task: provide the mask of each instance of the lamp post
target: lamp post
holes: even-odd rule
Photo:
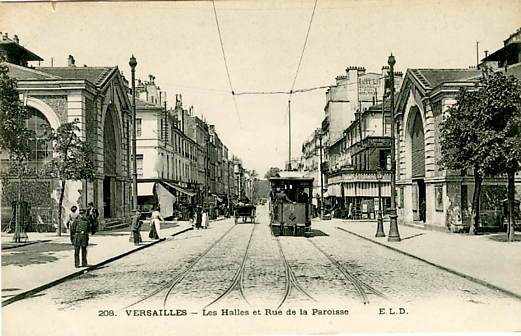
[[[391,194],[390,223],[390,228],[389,232],[388,241],[393,242],[400,242],[401,240],[398,229],[397,221],[396,200],[396,170],[395,147],[395,127],[394,94],[395,90],[394,81],[394,66],[396,61],[393,55],[391,54],[388,59],[388,63],[390,68],[390,81],[391,91],[390,95],[391,113],[391,172]]]
[[[132,96],[132,158],[132,163],[133,171],[132,175],[133,179],[132,198],[133,210],[138,208],[137,183],[137,154],[136,135],[137,137],[136,128],[136,104],[135,81],[135,69],[137,65],[136,59],[133,54],[130,59],[129,64],[131,68]]]
[[[377,227],[377,231],[375,237],[385,237],[385,235],[383,227],[382,206],[381,189],[381,181],[383,177],[383,173],[381,168],[379,166],[376,170],[376,177],[378,181],[378,208]]]
[[[131,68],[131,77],[132,99],[132,151],[132,210],[137,209],[138,205],[137,174],[137,148],[136,139],[137,135],[136,108],[135,78],[135,69],[137,65],[136,59],[133,54],[129,61],[129,65]],[[133,233],[131,232],[129,239],[129,241],[133,241]]]

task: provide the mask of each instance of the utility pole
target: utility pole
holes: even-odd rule
[[[288,133],[289,135],[288,144],[289,142],[288,158],[287,170],[290,171],[292,170],[291,163],[291,100],[288,100],[288,116],[289,131]]]
[[[397,221],[396,198],[396,169],[395,146],[395,127],[394,94],[395,90],[394,79],[394,66],[396,61],[393,55],[391,54],[388,59],[388,63],[390,67],[390,80],[391,90],[390,94],[391,114],[391,197],[390,220],[390,229],[388,239],[388,241],[393,242],[400,242],[401,240],[398,229]]]
[[[132,201],[133,209],[138,209],[137,176],[137,146],[136,139],[137,135],[136,131],[136,103],[135,80],[135,69],[137,65],[136,59],[133,54],[130,59],[129,64],[131,68],[132,96],[132,161],[133,169],[132,178],[133,176]]]

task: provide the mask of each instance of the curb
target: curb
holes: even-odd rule
[[[6,246],[5,247],[3,243],[1,249],[2,250],[7,250],[22,247],[31,245],[39,243],[48,242],[52,240],[38,240],[36,241],[32,241],[25,243],[15,243],[13,244],[18,244],[16,245],[9,245],[13,243],[5,243],[8,245]]]
[[[340,227],[335,227],[338,229],[355,236],[374,243],[378,245],[382,246],[394,251],[413,258],[417,260],[421,261],[450,273],[464,278],[468,280],[484,286],[501,292],[505,294],[515,298],[521,301],[521,295],[511,291],[477,278],[452,269],[432,262],[407,252],[401,250],[396,248],[361,235]]]
[[[6,306],[13,303],[31,296],[37,293],[72,279],[77,277],[83,274],[97,269],[106,264],[124,257],[130,254],[144,249],[159,243],[166,240],[166,237],[164,237],[146,244],[130,250],[121,254],[109,258],[97,264],[88,267],[79,271],[74,272],[61,278],[55,280],[27,291],[14,295],[14,296],[2,301],[2,307]],[[173,237],[193,229],[194,228],[188,227],[170,235],[170,237]]]

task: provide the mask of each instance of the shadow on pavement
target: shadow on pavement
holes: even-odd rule
[[[2,253],[2,266],[16,265],[21,267],[36,264],[43,264],[57,261],[59,258],[52,254],[56,252],[67,251],[74,251],[74,247],[70,244],[47,242],[49,243],[36,244],[28,246],[25,248],[20,248],[10,251],[10,253]]]
[[[322,231],[318,229],[311,229],[312,233],[313,238],[314,237],[319,236],[329,236],[329,235]]]
[[[507,234],[505,233],[501,234],[500,234],[492,236],[489,237],[490,240],[498,242],[507,242]],[[521,242],[521,235],[516,234],[515,233],[513,242]]]

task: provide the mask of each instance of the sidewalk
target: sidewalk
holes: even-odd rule
[[[89,268],[74,268],[74,249],[70,242],[70,237],[68,233],[62,233],[62,236],[58,236],[54,233],[44,233],[28,232],[29,240],[26,244],[12,243],[12,234],[2,233],[1,239],[2,245],[2,306],[16,301],[24,297],[35,293],[56,284],[79,275],[90,269],[94,269],[133,252],[150,246],[192,229],[190,221],[166,222],[159,233],[161,240],[152,240],[148,238],[149,224],[145,221],[141,233],[143,241],[138,247],[129,241],[130,235],[130,227],[124,228],[113,231],[103,231],[89,237],[88,256]]]
[[[514,295],[521,299],[521,234],[517,234],[514,242],[506,242],[506,234],[502,233],[471,236],[465,234],[445,233],[425,230],[406,226],[398,226],[401,242],[389,242],[387,237],[375,238],[377,226],[375,222],[364,222],[336,219],[328,221],[318,221],[318,225],[330,225],[365,239],[370,240],[400,252],[428,262],[451,272]],[[389,228],[389,221],[384,223],[384,232],[388,236]]]

